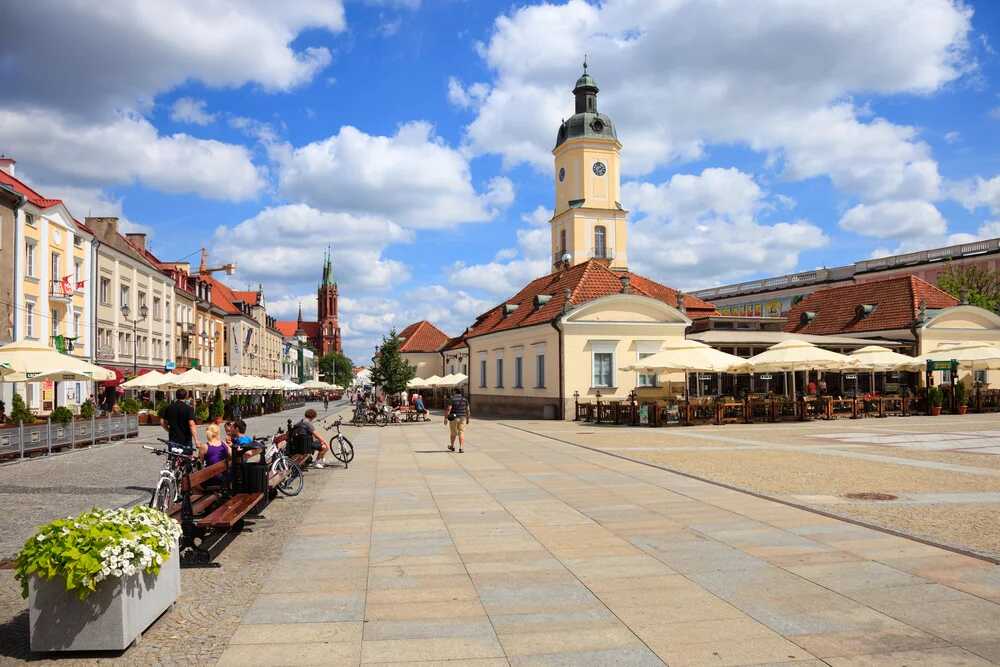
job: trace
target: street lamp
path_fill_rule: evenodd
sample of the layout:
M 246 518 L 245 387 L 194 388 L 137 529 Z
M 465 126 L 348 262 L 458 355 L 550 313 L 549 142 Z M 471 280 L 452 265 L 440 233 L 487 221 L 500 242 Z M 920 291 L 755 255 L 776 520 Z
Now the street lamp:
M 128 305 L 123 305 L 121 309 L 121 313 L 126 322 L 131 323 L 133 330 L 133 376 L 137 375 L 137 324 L 145 320 L 148 315 L 148 307 L 143 303 L 139 309 L 139 317 L 134 319 L 130 319 L 130 309 Z

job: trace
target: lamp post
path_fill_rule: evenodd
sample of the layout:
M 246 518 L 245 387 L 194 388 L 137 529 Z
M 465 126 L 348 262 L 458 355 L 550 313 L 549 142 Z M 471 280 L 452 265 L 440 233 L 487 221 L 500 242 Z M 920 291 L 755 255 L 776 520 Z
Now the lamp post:
M 578 390 L 573 392 L 575 411 L 574 421 L 579 421 L 579 397 L 580 395 Z
M 148 314 L 148 307 L 143 303 L 139 309 L 139 317 L 134 319 L 130 318 L 130 309 L 128 305 L 123 305 L 121 309 L 121 313 L 126 322 L 131 323 L 133 330 L 133 376 L 137 375 L 137 324 L 145 320 Z

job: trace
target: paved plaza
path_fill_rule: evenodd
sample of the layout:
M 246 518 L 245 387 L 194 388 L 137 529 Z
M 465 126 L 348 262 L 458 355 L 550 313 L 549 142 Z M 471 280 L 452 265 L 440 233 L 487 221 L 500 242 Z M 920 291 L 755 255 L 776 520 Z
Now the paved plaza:
M 466 454 L 443 452 L 445 428 L 438 422 L 349 430 L 358 452 L 351 468 L 309 472 L 304 496 L 274 504 L 252 532 L 239 536 L 222 556 L 223 569 L 184 571 L 184 599 L 148 632 L 143 644 L 119 658 L 122 662 L 188 664 L 193 653 L 187 638 L 196 635 L 203 662 L 229 665 L 338 664 L 606 665 L 985 665 L 1000 662 L 1000 570 L 991 563 L 670 472 L 650 465 L 554 439 L 553 431 L 591 437 L 581 424 L 473 421 Z M 656 430 L 656 437 L 680 437 L 693 447 L 706 436 L 731 438 L 744 431 L 721 429 Z M 647 429 L 608 429 L 605 443 L 651 447 Z M 762 426 L 770 439 L 782 431 Z

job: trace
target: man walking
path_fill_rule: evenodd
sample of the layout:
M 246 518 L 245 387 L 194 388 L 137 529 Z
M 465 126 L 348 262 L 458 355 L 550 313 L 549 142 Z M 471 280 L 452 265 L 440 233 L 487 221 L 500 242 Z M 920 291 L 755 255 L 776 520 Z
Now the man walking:
M 181 445 L 192 452 L 198 444 L 198 440 L 194 409 L 184 401 L 188 395 L 186 390 L 182 388 L 177 390 L 175 399 L 165 410 L 161 422 L 161 426 L 168 431 L 168 441 Z
M 459 444 L 458 453 L 464 453 L 464 436 L 465 428 L 469 421 L 470 412 L 468 402 L 460 388 L 456 387 L 451 398 L 445 417 L 445 424 L 449 425 L 450 438 L 449 451 L 455 452 L 455 440 L 458 439 Z

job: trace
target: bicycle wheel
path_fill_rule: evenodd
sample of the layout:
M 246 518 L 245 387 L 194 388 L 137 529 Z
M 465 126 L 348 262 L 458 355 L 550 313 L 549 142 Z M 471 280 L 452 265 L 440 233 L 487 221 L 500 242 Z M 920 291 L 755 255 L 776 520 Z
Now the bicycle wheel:
M 349 463 L 353 461 L 355 453 L 353 445 L 346 436 L 341 436 L 340 439 L 341 444 L 341 448 L 344 453 L 345 457 L 345 463 Z
M 282 481 L 278 484 L 277 488 L 283 495 L 291 497 L 296 496 L 301 492 L 304 486 L 304 477 L 301 469 L 297 464 L 286 457 L 282 457 L 283 466 L 287 471 L 287 473 Z
M 364 421 L 364 416 L 362 412 L 356 409 L 352 417 L 352 424 L 359 427 L 363 425 Z
M 166 513 L 169 509 L 174 497 L 174 493 L 170 481 L 161 477 L 152 495 L 150 503 L 150 507 L 154 508 Z
M 385 412 L 380 410 L 376 413 L 375 418 L 375 423 L 380 427 L 385 427 L 388 423 L 388 417 Z

